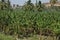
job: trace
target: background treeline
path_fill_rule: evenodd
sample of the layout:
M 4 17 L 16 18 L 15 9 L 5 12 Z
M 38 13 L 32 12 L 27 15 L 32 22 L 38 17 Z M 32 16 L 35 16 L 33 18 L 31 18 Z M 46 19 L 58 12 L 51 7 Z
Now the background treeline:
M 1 4 L 0 17 L 0 32 L 1 32 L 7 35 L 14 35 L 20 38 L 21 37 L 29 37 L 35 35 L 39 35 L 50 36 L 54 36 L 58 37 L 56 36 L 60 37 L 60 9 L 54 8 L 56 7 L 47 8 L 49 9 L 44 9 L 44 5 L 43 7 L 40 0 L 38 3 L 38 5 L 37 3 L 35 7 L 34 4 L 31 3 L 31 0 L 27 1 L 27 3 L 22 7 L 22 11 L 21 9 L 17 9 L 13 10 L 15 9 L 10 9 L 11 8 L 10 5 L 10 1 L 8 7 L 5 8 L 9 9 L 10 10 L 7 10 L 3 8 L 7 5 L 3 6 Z M 3 2 L 4 2 L 4 1 L 3 0 Z M 12 10 L 12 11 L 11 12 L 11 10 Z
M 36 0 L 35 1 L 37 2 L 34 4 L 30 1 L 32 0 L 28 0 L 23 6 L 19 6 L 17 3 L 16 8 L 15 7 L 15 5 L 14 3 L 12 7 L 11 4 L 9 0 L 5 1 L 7 0 L 1 0 L 0 3 L 0 9 L 2 10 L 6 9 L 10 10 L 14 9 L 15 8 L 16 9 L 17 8 L 18 10 L 19 8 L 24 10 L 25 11 L 37 11 L 41 12 L 42 10 L 46 10 L 48 8 L 52 8 L 56 7 L 56 10 L 58 8 L 59 10 L 60 7 L 58 6 L 54 6 L 54 4 L 58 3 L 58 0 L 50 0 L 49 4 L 48 5 L 52 4 L 51 5 L 50 7 L 46 7 L 47 3 L 46 5 L 39 0 L 40 1 Z

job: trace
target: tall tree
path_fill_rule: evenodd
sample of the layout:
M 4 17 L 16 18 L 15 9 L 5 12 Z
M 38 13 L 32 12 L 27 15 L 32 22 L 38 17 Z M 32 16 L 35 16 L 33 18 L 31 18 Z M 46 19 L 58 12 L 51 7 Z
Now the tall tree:
M 11 6 L 10 5 L 10 1 L 9 0 L 7 1 L 8 3 L 8 8 L 9 10 Z
M 6 1 L 2 0 L 0 1 L 4 2 Z
M 42 6 L 41 1 L 39 1 L 37 6 L 37 10 L 40 11 L 42 11 Z
M 26 4 L 24 6 L 24 10 L 31 10 L 29 11 L 33 10 L 34 6 L 32 2 L 31 4 L 31 0 L 28 0 Z
M 41 7 L 41 1 L 39 1 L 38 5 Z
M 8 0 L 8 5 L 10 8 L 10 1 Z
M 31 0 L 30 0 L 26 3 L 28 4 L 31 4 Z

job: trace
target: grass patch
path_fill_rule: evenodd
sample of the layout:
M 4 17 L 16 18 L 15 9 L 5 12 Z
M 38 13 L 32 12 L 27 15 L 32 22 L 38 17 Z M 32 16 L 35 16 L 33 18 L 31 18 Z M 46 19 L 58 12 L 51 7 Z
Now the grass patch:
M 0 33 L 0 40 L 14 40 L 16 39 L 11 36 L 5 35 Z
M 57 39 L 56 39 L 55 35 L 54 37 L 48 36 L 43 36 L 39 35 L 35 35 L 33 36 L 28 38 L 20 39 L 21 40 L 59 40 Z

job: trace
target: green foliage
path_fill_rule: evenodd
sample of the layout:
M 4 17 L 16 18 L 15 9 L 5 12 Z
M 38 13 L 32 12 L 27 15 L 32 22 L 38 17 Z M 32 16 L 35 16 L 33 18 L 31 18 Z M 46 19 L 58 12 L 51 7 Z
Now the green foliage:
M 44 10 L 44 6 L 46 6 L 42 4 L 40 0 L 37 4 L 36 2 L 36 5 L 34 9 L 37 11 L 42 12 L 40 11 Z
M 52 33 L 56 34 L 60 33 L 59 32 L 60 26 L 60 12 L 58 11 L 53 10 L 52 12 L 51 10 L 47 11 L 47 10 L 42 12 L 38 12 L 26 11 L 26 12 L 22 10 L 18 10 L 10 11 L 4 10 L 2 11 L 1 9 L 0 14 L 0 31 L 6 33 L 4 34 L 14 35 L 18 35 L 20 37 L 26 37 L 30 36 L 34 34 L 43 34 L 44 33 L 44 35 L 47 30 L 44 32 L 45 29 L 46 28 L 50 29 L 50 33 L 51 31 L 52 29 Z M 47 33 L 50 35 L 48 31 Z M 52 34 L 52 35 L 53 35 L 54 34 Z
M 50 0 L 51 1 L 49 2 L 54 4 L 58 1 L 56 0 Z
M 23 8 L 26 12 L 27 10 L 30 11 L 34 10 L 34 6 L 32 2 L 31 4 L 31 0 L 27 1 L 27 2 L 24 6 Z
M 58 0 L 50 0 L 51 6 L 54 6 L 55 2 L 56 4 Z
M 8 6 L 8 9 L 12 8 L 11 7 L 10 1 L 8 0 L 8 4 L 7 2 Z
M 8 0 L 6 4 L 5 0 L 2 0 L 0 3 L 0 9 L 2 10 L 6 9 L 10 9 L 11 8 L 10 1 Z
M 36 34 L 45 35 L 45 36 L 49 36 L 50 35 L 50 36 L 54 36 L 55 35 L 55 36 L 59 36 L 60 35 L 60 32 L 59 31 L 60 31 L 60 12 L 59 12 L 60 11 L 59 8 L 58 9 L 56 9 L 57 7 L 54 7 L 54 6 L 52 7 L 52 8 L 48 9 L 48 10 L 43 10 L 44 9 L 43 4 L 41 4 L 41 1 L 38 2 L 38 4 L 35 6 L 33 5 L 33 3 L 31 3 L 31 0 L 28 0 L 27 3 L 23 7 L 24 10 L 16 9 L 16 10 L 10 11 L 9 9 L 10 9 L 10 1 L 8 0 L 8 3 L 1 2 L 0 6 L 1 6 L 1 9 L 7 8 L 8 10 L 2 10 L 0 11 L 0 32 L 3 32 L 4 34 L 7 34 L 7 35 L 15 35 L 22 38 L 24 37 L 29 37 Z M 36 12 L 34 10 L 36 6 L 36 9 L 37 11 Z M 9 40 L 11 40 L 10 38 Z M 40 12 L 40 11 L 42 11 Z M 54 7 L 54 8 L 53 7 Z M 52 8 L 53 8 L 53 9 Z M 25 10 L 25 11 L 24 11 Z M 59 10 L 59 11 L 58 11 Z M 38 12 L 39 11 L 39 12 Z M 5 37 L 4 38 L 5 38 Z M 4 40 L 4 39 L 3 40 Z
M 39 11 L 42 11 L 42 5 L 40 0 L 37 6 L 37 10 Z

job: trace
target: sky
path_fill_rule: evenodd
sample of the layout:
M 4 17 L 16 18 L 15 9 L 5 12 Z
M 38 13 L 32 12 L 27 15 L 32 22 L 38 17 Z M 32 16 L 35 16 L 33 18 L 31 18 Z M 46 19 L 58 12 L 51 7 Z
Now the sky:
M 24 5 L 24 3 L 28 1 L 29 0 L 10 0 L 11 4 L 14 5 L 12 4 Z M 41 0 L 42 4 L 43 3 L 49 2 L 49 0 Z M 33 2 L 31 3 L 36 3 L 36 0 L 30 0 Z M 39 1 L 40 0 L 38 0 L 38 1 Z

